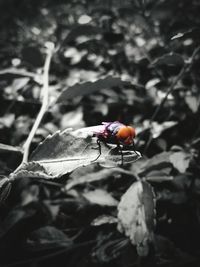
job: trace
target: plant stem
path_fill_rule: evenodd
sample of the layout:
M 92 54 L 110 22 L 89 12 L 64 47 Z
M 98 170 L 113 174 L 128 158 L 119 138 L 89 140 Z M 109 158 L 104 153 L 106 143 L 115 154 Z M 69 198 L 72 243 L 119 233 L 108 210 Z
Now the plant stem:
M 20 164 L 26 163 L 28 160 L 30 146 L 36 132 L 39 126 L 44 115 L 48 108 L 49 100 L 49 72 L 51 60 L 53 53 L 53 49 L 48 49 L 48 50 L 44 66 L 43 71 L 43 89 L 42 87 L 43 95 L 43 99 L 41 108 L 39 112 L 32 128 L 26 141 L 23 146 L 24 153 L 23 156 L 22 163 Z

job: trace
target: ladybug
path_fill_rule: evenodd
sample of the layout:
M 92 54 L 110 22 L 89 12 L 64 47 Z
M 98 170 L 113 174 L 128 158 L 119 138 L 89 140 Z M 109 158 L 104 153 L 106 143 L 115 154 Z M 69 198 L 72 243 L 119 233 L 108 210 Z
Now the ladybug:
M 129 126 L 127 126 L 117 121 L 113 122 L 109 122 L 111 123 L 104 122 L 102 123 L 103 125 L 102 130 L 98 130 L 100 131 L 94 133 L 95 136 L 101 141 L 103 141 L 107 143 L 118 144 L 124 145 L 124 146 L 128 145 L 132 145 L 134 143 L 134 139 L 136 135 L 135 129 L 133 127 Z
M 97 136 L 97 142 L 99 149 L 100 154 L 98 156 L 95 160 L 96 160 L 100 157 L 101 153 L 101 147 L 100 142 L 115 144 L 117 145 L 121 153 L 122 157 L 122 163 L 123 161 L 123 157 L 122 150 L 120 145 L 125 146 L 132 146 L 136 154 L 137 154 L 136 150 L 135 149 L 134 138 L 136 137 L 136 133 L 135 128 L 123 124 L 117 121 L 113 121 L 115 122 L 103 122 L 101 126 L 102 127 L 98 126 L 98 131 L 93 131 L 93 136 Z

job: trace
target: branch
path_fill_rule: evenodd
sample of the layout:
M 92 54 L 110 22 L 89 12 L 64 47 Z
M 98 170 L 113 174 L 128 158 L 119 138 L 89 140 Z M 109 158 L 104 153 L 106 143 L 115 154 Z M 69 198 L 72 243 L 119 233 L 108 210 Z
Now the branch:
M 186 72 L 190 70 L 192 66 L 195 56 L 199 53 L 200 49 L 200 46 L 198 46 L 193 52 L 193 53 L 188 62 L 184 64 L 184 65 L 175 79 L 167 91 L 164 98 L 163 99 L 158 107 L 157 107 L 150 120 L 150 128 L 153 122 L 160 111 L 167 99 L 169 94 L 173 91 L 175 87 L 178 82 L 182 77 L 185 73 Z M 150 133 L 150 136 L 144 149 L 144 152 L 142 153 L 146 153 L 147 150 L 151 143 L 153 139 L 152 135 Z
M 53 53 L 53 48 L 49 49 L 48 49 L 46 58 L 43 70 L 43 86 L 42 90 L 43 94 L 43 99 L 41 108 L 36 119 L 32 128 L 26 141 L 23 146 L 24 153 L 23 156 L 22 163 L 20 164 L 26 163 L 28 160 L 30 146 L 36 132 L 39 126 L 44 115 L 48 108 L 49 98 L 49 72 L 51 60 Z M 21 165 L 18 167 L 19 168 Z

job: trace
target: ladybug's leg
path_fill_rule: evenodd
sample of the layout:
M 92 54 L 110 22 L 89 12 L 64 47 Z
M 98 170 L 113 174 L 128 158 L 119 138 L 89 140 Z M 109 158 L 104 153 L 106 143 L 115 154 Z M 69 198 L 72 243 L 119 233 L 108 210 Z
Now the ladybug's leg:
M 139 155 L 136 150 L 135 144 L 134 141 L 132 145 L 133 149 L 133 150 L 136 154 L 136 155 L 140 156 Z
M 123 166 L 124 161 L 123 158 L 123 154 L 122 149 L 119 142 L 117 143 L 117 147 L 121 155 L 121 165 Z
M 101 155 L 101 144 L 99 139 L 97 139 L 97 143 L 99 151 L 99 155 L 98 155 L 96 159 L 95 157 L 95 159 L 90 162 L 92 162 L 96 161 Z

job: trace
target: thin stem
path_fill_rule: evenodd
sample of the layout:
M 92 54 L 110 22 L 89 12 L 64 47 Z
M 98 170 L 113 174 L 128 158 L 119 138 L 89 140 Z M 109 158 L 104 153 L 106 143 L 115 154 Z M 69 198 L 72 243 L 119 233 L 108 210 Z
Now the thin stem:
M 42 88 L 43 94 L 43 99 L 41 108 L 39 112 L 32 128 L 26 141 L 23 146 L 24 152 L 22 162 L 21 164 L 26 163 L 28 160 L 30 146 L 36 132 L 39 126 L 44 115 L 48 108 L 49 96 L 49 72 L 51 60 L 53 53 L 53 49 L 49 49 L 47 54 L 44 66 L 43 75 L 43 90 Z
M 182 78 L 184 74 L 188 71 L 189 71 L 192 66 L 192 64 L 196 55 L 198 54 L 200 50 L 200 46 L 198 46 L 193 52 L 192 56 L 190 58 L 189 62 L 185 63 L 184 65 L 175 79 L 167 91 L 164 98 L 163 99 L 158 107 L 157 107 L 150 120 L 150 128 L 152 124 L 152 123 L 155 119 L 163 106 L 165 103 L 167 99 L 169 94 L 173 91 L 176 85 Z M 143 153 L 145 154 L 151 143 L 153 139 L 152 135 L 151 133 L 144 149 L 144 151 Z
M 150 123 L 151 124 L 155 119 L 157 115 L 163 106 L 167 99 L 169 94 L 173 91 L 175 87 L 178 82 L 182 77 L 186 70 L 186 66 L 184 65 L 179 73 L 171 85 L 168 89 L 166 93 L 164 98 L 162 100 L 160 104 L 156 109 L 151 118 Z

